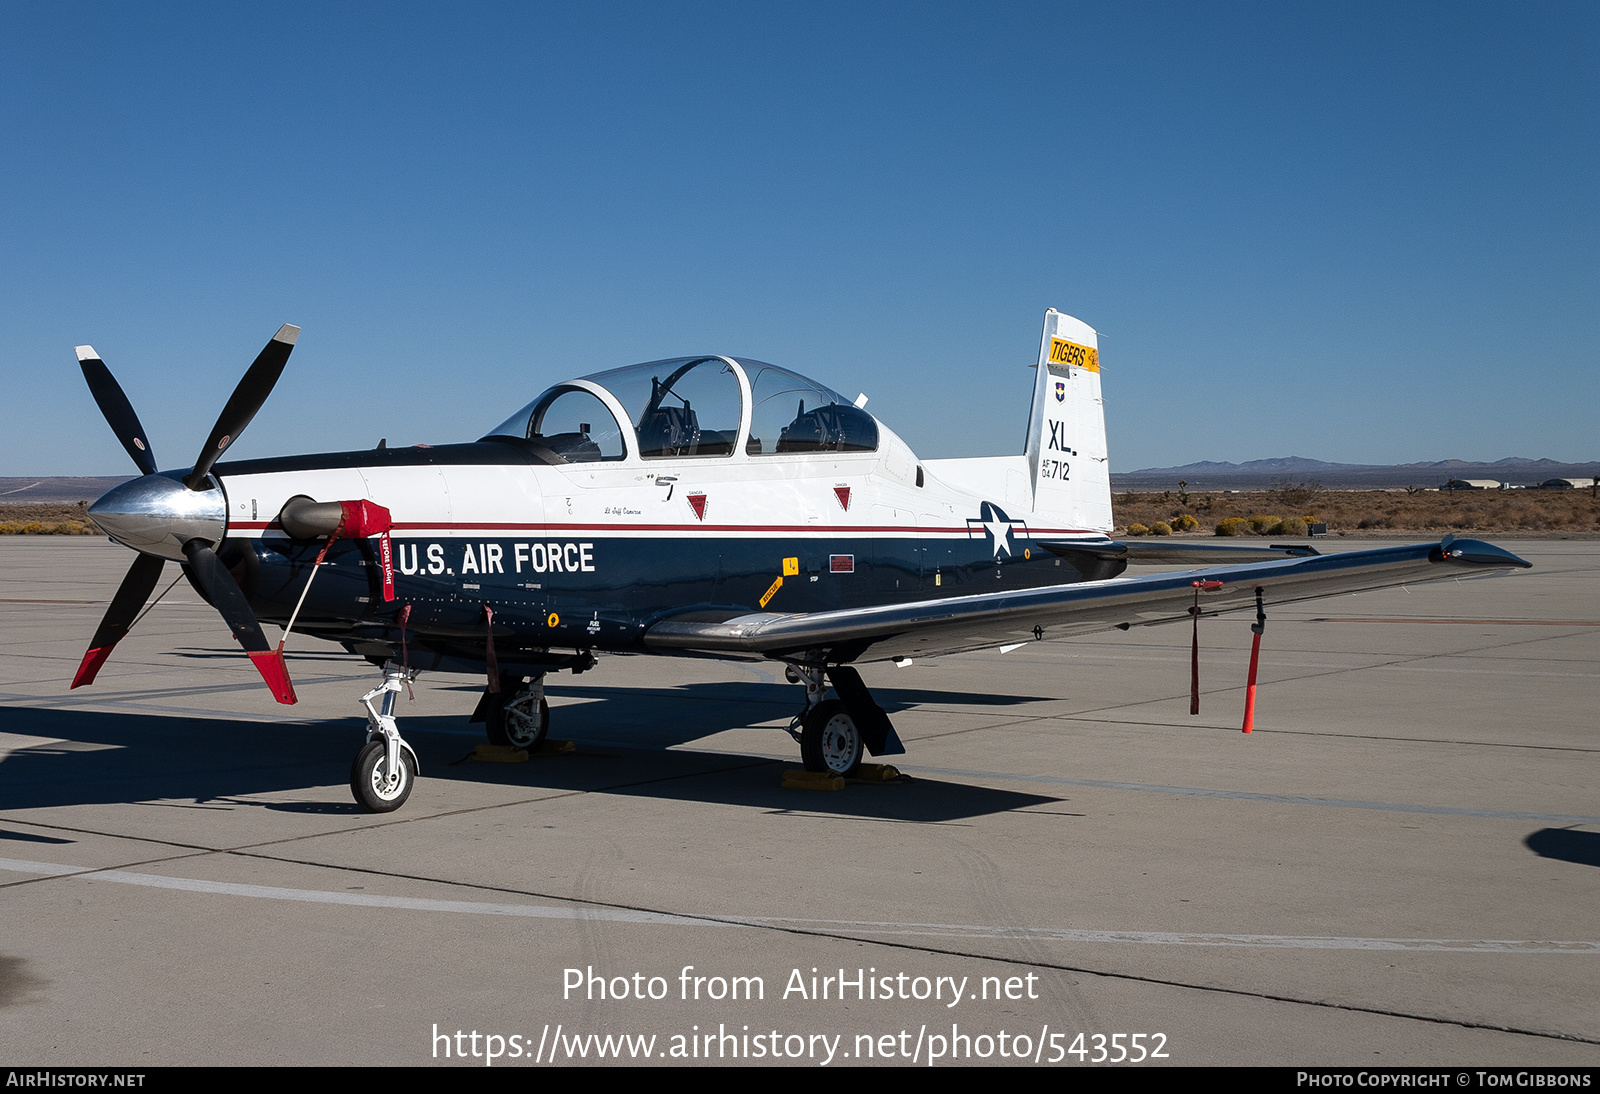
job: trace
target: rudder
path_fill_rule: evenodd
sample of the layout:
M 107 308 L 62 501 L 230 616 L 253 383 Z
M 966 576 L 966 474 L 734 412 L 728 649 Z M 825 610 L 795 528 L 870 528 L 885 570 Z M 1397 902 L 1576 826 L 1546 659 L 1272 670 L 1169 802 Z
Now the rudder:
M 1097 333 L 1085 323 L 1050 308 L 1045 315 L 1028 429 L 1026 454 L 1037 515 L 1058 522 L 1065 529 L 1110 532 L 1112 525 L 1108 454 L 1100 380 Z

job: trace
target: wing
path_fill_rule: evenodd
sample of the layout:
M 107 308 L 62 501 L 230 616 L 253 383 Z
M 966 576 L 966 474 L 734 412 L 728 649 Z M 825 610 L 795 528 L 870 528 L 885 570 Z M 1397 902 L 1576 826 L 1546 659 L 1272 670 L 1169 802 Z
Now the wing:
M 847 663 L 952 653 L 1044 638 L 1064 638 L 1097 631 L 1187 620 L 1195 599 L 1195 582 L 1218 583 L 1199 593 L 1203 615 L 1253 608 L 1258 588 L 1269 606 L 1335 595 L 1532 566 L 1527 562 L 1487 542 L 1447 538 L 1441 542 L 1095 581 L 1027 590 L 973 595 L 893 605 L 802 614 L 749 613 L 722 620 L 667 619 L 652 626 L 643 637 L 648 648 L 664 651 Z

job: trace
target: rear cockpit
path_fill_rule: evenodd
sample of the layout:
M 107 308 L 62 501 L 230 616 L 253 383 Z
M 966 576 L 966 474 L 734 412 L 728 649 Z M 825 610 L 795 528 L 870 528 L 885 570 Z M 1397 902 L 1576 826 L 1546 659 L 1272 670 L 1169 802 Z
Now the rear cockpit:
M 706 458 L 814 453 L 875 452 L 879 445 L 879 429 L 874 417 L 830 389 L 786 369 L 752 360 L 710 356 L 677 358 L 605 371 L 552 387 L 482 439 L 525 441 L 551 463 L 587 463 L 638 459 Z

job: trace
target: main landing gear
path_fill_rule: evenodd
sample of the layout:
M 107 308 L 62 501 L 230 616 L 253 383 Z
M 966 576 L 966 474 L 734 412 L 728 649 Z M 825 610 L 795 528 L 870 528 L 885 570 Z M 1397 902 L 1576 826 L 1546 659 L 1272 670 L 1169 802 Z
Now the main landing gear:
M 506 675 L 499 677 L 499 692 L 486 692 L 480 709 L 490 743 L 525 749 L 535 748 L 545 739 L 549 724 L 549 708 L 544 693 L 544 673 L 528 678 Z
M 415 782 L 419 767 L 414 751 L 399 733 L 393 711 L 396 698 L 408 682 L 407 672 L 391 663 L 384 665 L 384 682 L 360 698 L 368 717 L 368 738 L 352 763 L 350 783 L 355 800 L 365 811 L 379 813 L 396 810 L 406 801 Z M 373 707 L 372 700 L 381 696 L 380 710 Z
M 867 750 L 876 755 L 903 754 L 905 750 L 885 712 L 875 702 L 854 668 L 846 666 L 825 667 L 806 663 L 791 663 L 786 674 L 790 682 L 803 683 L 806 689 L 806 705 L 797 719 L 803 765 L 808 771 L 823 772 L 847 778 L 856 775 Z M 840 698 L 826 699 L 825 673 Z
M 508 745 L 514 749 L 534 749 L 550 730 L 550 704 L 544 700 L 544 672 L 526 678 L 502 672 L 498 680 L 499 688 L 494 691 L 485 690 L 469 721 L 481 721 L 491 744 Z

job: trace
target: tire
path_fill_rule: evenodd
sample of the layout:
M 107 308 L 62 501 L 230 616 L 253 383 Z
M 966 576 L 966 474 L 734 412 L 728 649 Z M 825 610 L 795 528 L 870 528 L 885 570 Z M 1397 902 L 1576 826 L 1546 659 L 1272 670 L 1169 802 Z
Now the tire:
M 386 785 L 383 775 L 385 760 L 385 746 L 382 740 L 367 742 L 358 752 L 352 764 L 350 784 L 356 802 L 366 812 L 381 813 L 397 810 L 407 800 L 415 782 L 416 765 L 408 749 L 400 748 L 400 769 L 394 783 Z
M 535 710 L 532 688 L 518 684 L 515 692 L 508 690 L 501 693 L 510 697 L 504 702 L 495 704 L 487 714 L 485 720 L 486 733 L 491 744 L 511 746 L 531 750 L 544 740 L 549 726 L 549 704 L 541 697 Z
M 801 744 L 802 758 L 806 770 L 829 773 L 847 778 L 854 776 L 861 765 L 864 753 L 864 743 L 859 729 L 843 703 L 837 699 L 823 701 L 809 711 L 802 722 Z

